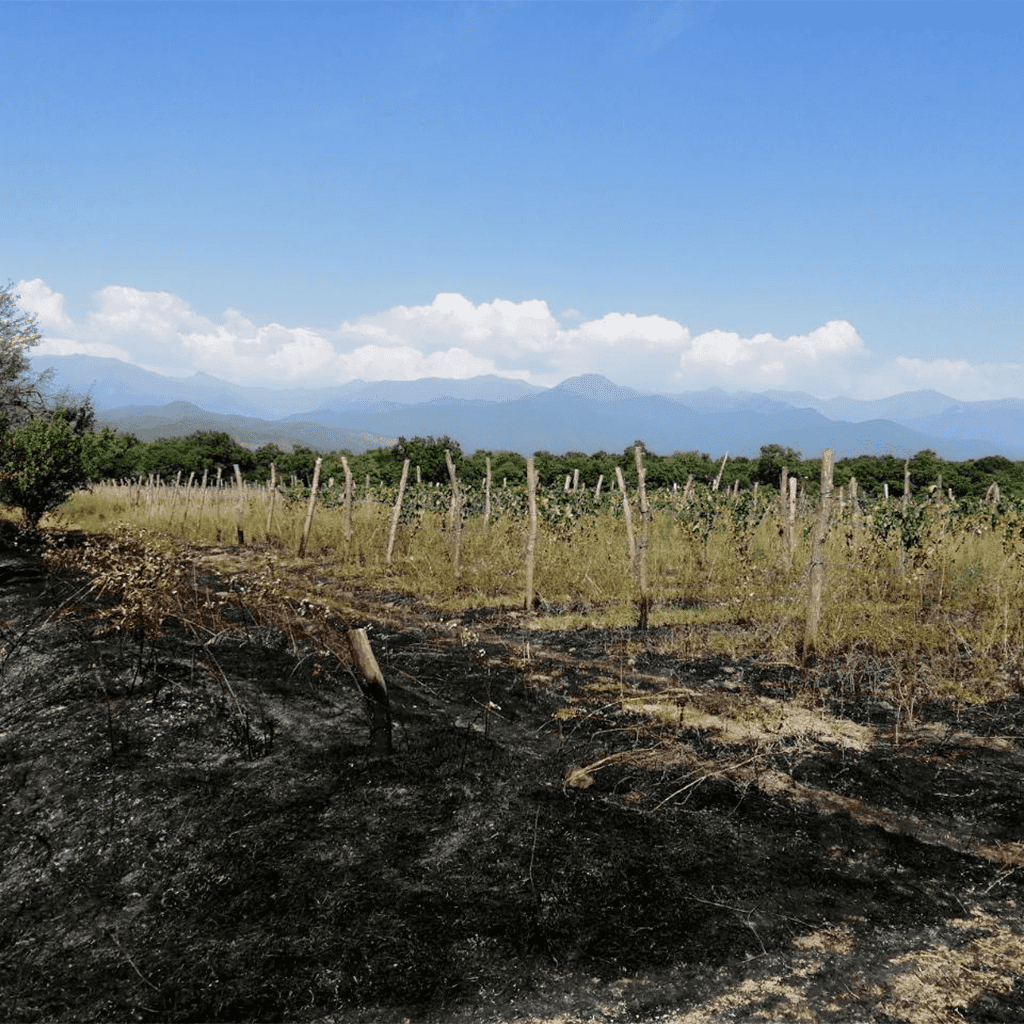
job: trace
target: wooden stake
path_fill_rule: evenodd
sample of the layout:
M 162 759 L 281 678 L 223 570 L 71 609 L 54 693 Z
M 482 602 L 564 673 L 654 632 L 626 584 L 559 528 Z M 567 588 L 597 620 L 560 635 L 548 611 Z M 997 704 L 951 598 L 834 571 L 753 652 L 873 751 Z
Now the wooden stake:
M 341 455 L 342 465 L 345 475 L 344 520 L 344 532 L 346 543 L 350 545 L 353 534 L 352 510 L 353 496 L 353 476 L 346 457 Z
M 724 470 L 728 457 L 728 451 L 723 458 L 721 466 L 712 487 L 712 491 L 716 492 L 718 491 Z
M 205 502 L 207 483 L 208 469 L 204 468 L 201 486 L 201 499 L 198 514 L 200 525 L 201 527 L 203 509 Z
M 407 482 L 410 464 L 410 460 L 405 458 L 398 491 L 393 511 L 388 542 L 386 552 L 386 565 L 391 565 L 394 544 L 400 517 L 403 497 Z
M 825 450 L 821 462 L 821 492 L 818 515 L 812 532 L 807 613 L 801 663 L 805 667 L 815 655 L 824 582 L 824 549 L 828 531 L 832 497 L 834 454 L 833 450 Z
M 365 629 L 360 628 L 347 631 L 348 641 L 362 677 L 361 681 L 357 679 L 357 684 L 364 698 L 370 725 L 370 750 L 374 756 L 389 756 L 393 753 L 392 740 L 392 722 L 389 697 L 385 680 L 370 645 Z
M 537 482 L 534 458 L 529 456 L 526 461 L 526 471 L 528 495 L 528 520 L 527 539 L 525 557 L 525 589 L 524 608 L 526 612 L 532 611 L 534 599 L 534 573 L 535 551 L 537 532 L 537 498 L 536 494 Z
M 909 457 L 905 462 L 904 471 L 904 483 L 901 510 L 902 515 L 905 521 L 909 508 L 911 491 L 910 484 Z M 900 577 L 904 576 L 906 568 L 906 548 L 904 542 L 904 534 L 902 524 L 901 524 L 897 571 Z
M 621 467 L 616 466 L 616 476 L 619 488 L 622 498 L 623 509 L 626 526 L 629 555 L 631 564 L 635 564 L 636 554 L 636 547 L 634 537 L 630 504 L 624 481 Z
M 485 491 L 484 527 L 487 528 L 489 522 L 491 507 L 491 461 L 489 456 L 485 456 L 486 470 Z
M 267 543 L 270 543 L 272 517 L 274 509 L 276 494 L 276 468 L 274 463 L 271 463 L 271 472 L 269 486 L 269 493 L 270 499 L 266 524 L 266 529 Z
M 242 515 L 244 490 L 244 486 L 240 469 L 239 464 L 233 464 L 234 472 L 239 494 L 235 507 L 237 538 L 239 546 L 244 546 L 244 532 L 241 524 L 242 520 Z
M 299 559 L 305 557 L 309 534 L 313 518 L 322 462 L 322 458 L 318 457 L 315 462 L 314 473 L 308 507 L 298 554 Z
M 780 473 L 780 518 L 779 535 L 782 542 L 782 557 L 783 567 L 787 570 L 791 568 L 792 562 L 792 554 L 789 543 L 787 527 L 788 515 L 787 516 L 789 483 L 788 468 L 783 466 Z
M 789 477 L 789 497 L 788 520 L 787 524 L 788 534 L 789 560 L 791 565 L 794 551 L 795 551 L 795 525 L 797 502 L 797 493 L 798 481 L 796 477 Z
M 453 461 L 449 449 L 444 452 L 451 482 L 452 497 L 449 517 L 450 527 L 453 531 L 453 569 L 456 580 L 460 573 L 462 521 L 462 498 Z
M 639 505 L 641 517 L 641 533 L 637 561 L 639 589 L 639 603 L 637 629 L 648 630 L 650 600 L 647 559 L 649 540 L 650 509 L 648 504 L 645 485 L 645 471 L 642 458 L 642 449 L 638 444 L 634 449 L 635 461 L 638 480 Z

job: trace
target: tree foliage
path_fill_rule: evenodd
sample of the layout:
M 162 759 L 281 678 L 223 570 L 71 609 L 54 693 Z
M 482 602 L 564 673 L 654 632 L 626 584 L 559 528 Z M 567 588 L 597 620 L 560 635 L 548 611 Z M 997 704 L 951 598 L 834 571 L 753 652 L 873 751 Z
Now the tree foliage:
M 0 290 L 0 432 L 19 428 L 47 411 L 46 388 L 52 377 L 52 371 L 47 371 L 33 379 L 30 373 L 30 363 L 26 352 L 43 340 L 35 315 L 23 312 L 16 304 L 20 296 L 13 291 L 14 285 L 10 283 Z
M 73 492 L 84 485 L 88 479 L 83 466 L 83 437 L 74 430 L 63 412 L 58 412 L 50 419 L 34 419 L 19 430 L 7 432 L 0 440 L 0 502 L 21 509 L 26 525 L 35 529 L 43 515 L 67 501 Z
M 420 467 L 422 481 L 432 483 L 446 483 L 449 478 L 445 453 L 447 449 L 458 472 L 463 456 L 459 442 L 446 435 L 435 439 L 433 436 L 423 437 L 414 437 L 409 440 L 401 436 L 390 451 L 399 475 L 405 459 L 409 459 L 412 473 L 416 466 Z
M 781 478 L 781 471 L 784 467 L 791 473 L 795 474 L 802 460 L 801 453 L 789 447 L 776 444 L 761 445 L 758 461 L 755 464 L 754 479 L 763 486 L 778 486 Z

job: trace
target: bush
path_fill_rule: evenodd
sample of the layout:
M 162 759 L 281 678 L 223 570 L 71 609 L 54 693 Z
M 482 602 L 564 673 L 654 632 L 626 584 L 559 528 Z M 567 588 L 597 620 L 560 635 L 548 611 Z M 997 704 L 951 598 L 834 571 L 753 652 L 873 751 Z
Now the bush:
M 83 438 L 74 432 L 63 412 L 59 412 L 50 420 L 33 420 L 21 429 L 4 435 L 0 440 L 0 503 L 21 509 L 26 525 L 34 529 L 45 514 L 67 501 L 74 491 L 88 482 L 83 465 Z

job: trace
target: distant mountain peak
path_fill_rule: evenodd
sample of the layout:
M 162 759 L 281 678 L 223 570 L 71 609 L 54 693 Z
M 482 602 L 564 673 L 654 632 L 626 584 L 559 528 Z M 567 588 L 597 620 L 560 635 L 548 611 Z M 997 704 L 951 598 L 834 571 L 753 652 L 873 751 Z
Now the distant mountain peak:
M 571 392 L 592 401 L 616 401 L 635 396 L 640 393 L 633 389 L 617 385 L 602 375 L 594 373 L 589 373 L 567 378 L 551 390 Z

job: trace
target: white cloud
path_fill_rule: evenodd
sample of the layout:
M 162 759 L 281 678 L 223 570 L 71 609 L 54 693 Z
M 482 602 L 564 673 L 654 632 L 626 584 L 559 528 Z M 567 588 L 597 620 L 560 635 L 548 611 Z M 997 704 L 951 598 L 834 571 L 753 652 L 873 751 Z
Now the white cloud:
M 354 323 L 344 322 L 339 329 L 342 334 L 371 337 L 379 344 L 404 345 L 412 343 L 427 348 L 456 343 L 470 350 L 499 348 L 505 355 L 548 352 L 556 346 L 560 326 L 544 300 L 529 300 L 519 303 L 498 299 L 476 305 L 458 293 L 439 293 L 429 305 L 408 307 L 401 305 L 384 312 L 361 318 Z
M 40 327 L 46 330 L 67 331 L 72 328 L 73 323 L 64 310 L 65 300 L 64 296 L 52 290 L 40 279 L 20 280 L 12 291 L 20 297 L 17 304 L 26 313 L 35 314 Z
M 144 291 L 121 285 L 101 288 L 84 323 L 75 323 L 65 310 L 65 297 L 38 280 L 18 282 L 22 308 L 37 314 L 46 339 L 34 352 L 41 355 L 83 354 L 109 356 L 177 377 L 198 370 L 241 383 L 320 386 L 356 379 L 466 378 L 491 373 L 551 386 L 576 373 L 602 373 L 618 383 L 655 391 L 697 390 L 717 385 L 727 390 L 801 389 L 820 396 L 886 397 L 899 391 L 933 388 L 959 398 L 992 398 L 1024 393 L 1024 365 L 873 356 L 853 324 L 837 319 L 802 334 L 779 338 L 767 332 L 746 336 L 720 328 L 693 336 L 684 324 L 661 315 L 614 312 L 583 322 L 575 309 L 555 317 L 544 300 L 512 301 L 501 299 L 476 304 L 458 293 L 439 293 L 429 304 L 396 307 L 348 321 L 333 329 L 254 322 L 238 309 L 227 308 L 217 322 L 197 312 L 186 300 L 168 291 Z
M 783 339 L 764 333 L 745 338 L 736 333 L 719 330 L 709 331 L 694 337 L 690 346 L 679 358 L 681 376 L 709 374 L 719 383 L 730 380 L 735 385 L 745 378 L 750 390 L 767 387 L 793 386 L 810 378 L 822 380 L 821 368 L 826 365 L 833 371 L 849 359 L 866 357 L 870 354 L 854 327 L 846 321 L 831 321 L 805 335 L 794 335 Z
M 1024 395 L 1024 363 L 970 363 L 965 360 L 935 359 L 928 360 L 897 356 L 882 367 L 879 372 L 864 376 L 864 386 L 874 394 L 888 395 L 905 391 L 932 389 L 965 401 L 981 400 Z
M 145 292 L 126 286 L 114 285 L 105 287 L 97 293 L 99 309 L 89 313 L 90 325 L 95 332 L 122 334 L 131 333 L 160 337 L 169 337 L 177 330 L 190 326 L 199 326 L 209 322 L 196 313 L 184 300 L 169 292 Z

